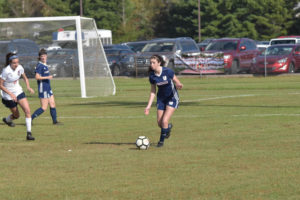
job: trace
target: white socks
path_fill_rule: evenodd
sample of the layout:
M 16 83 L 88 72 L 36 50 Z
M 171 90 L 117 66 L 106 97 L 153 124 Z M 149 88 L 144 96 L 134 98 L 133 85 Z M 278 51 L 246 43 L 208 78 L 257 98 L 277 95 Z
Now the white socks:
M 6 122 L 12 122 L 11 115 L 10 115 L 6 117 Z
M 31 132 L 31 125 L 32 119 L 30 118 L 26 118 L 25 120 L 26 122 L 27 132 Z

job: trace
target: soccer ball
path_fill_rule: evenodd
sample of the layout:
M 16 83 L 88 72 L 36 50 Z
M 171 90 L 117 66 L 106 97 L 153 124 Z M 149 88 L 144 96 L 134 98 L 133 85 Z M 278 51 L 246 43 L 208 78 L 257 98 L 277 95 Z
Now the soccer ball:
M 150 143 L 149 139 L 145 136 L 139 136 L 136 141 L 136 145 L 138 149 L 143 150 L 147 150 L 149 148 L 150 144 Z

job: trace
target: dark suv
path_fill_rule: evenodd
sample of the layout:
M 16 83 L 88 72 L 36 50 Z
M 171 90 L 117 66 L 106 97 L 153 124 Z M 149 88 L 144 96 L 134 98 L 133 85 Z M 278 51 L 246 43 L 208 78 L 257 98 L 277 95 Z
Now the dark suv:
M 173 69 L 176 73 L 180 70 L 179 69 L 177 70 L 174 60 L 175 60 L 176 54 L 180 55 L 184 53 L 198 53 L 200 52 L 198 47 L 194 40 L 191 38 L 185 37 L 182 37 L 178 38 L 172 38 L 154 39 L 148 42 L 138 55 L 137 58 L 137 65 L 138 73 L 140 73 L 144 74 L 147 72 L 148 68 L 150 65 L 150 57 L 154 54 L 158 54 L 164 57 L 164 58 L 166 62 L 166 66 Z
M 113 76 L 126 75 L 133 75 L 135 71 L 135 66 L 134 68 L 135 60 L 135 52 L 131 51 L 132 50 L 120 49 L 105 49 L 105 54 Z
M 27 39 L 13 39 L 15 40 L 5 41 L 0 41 L 0 69 L 1 69 L 5 66 L 6 62 L 6 54 L 10 52 L 17 52 L 21 64 L 22 64 L 25 69 L 27 72 L 26 68 L 27 64 L 33 60 L 37 60 L 38 57 L 39 47 L 34 41 Z
M 257 48 L 256 43 L 254 40 L 246 38 L 223 38 L 214 40 L 210 43 L 209 43 L 205 50 L 205 52 L 223 52 L 224 54 L 224 59 L 225 65 L 224 67 L 225 73 L 230 74 L 235 74 L 239 72 L 245 72 L 249 73 L 251 68 L 252 60 L 259 54 L 259 50 Z

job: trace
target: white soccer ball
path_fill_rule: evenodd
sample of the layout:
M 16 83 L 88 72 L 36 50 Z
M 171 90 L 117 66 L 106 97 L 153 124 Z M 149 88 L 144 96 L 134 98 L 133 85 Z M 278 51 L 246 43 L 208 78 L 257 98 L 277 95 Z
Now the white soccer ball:
M 145 136 L 139 136 L 136 141 L 136 145 L 138 149 L 143 150 L 147 150 L 149 148 L 150 144 L 150 140 Z

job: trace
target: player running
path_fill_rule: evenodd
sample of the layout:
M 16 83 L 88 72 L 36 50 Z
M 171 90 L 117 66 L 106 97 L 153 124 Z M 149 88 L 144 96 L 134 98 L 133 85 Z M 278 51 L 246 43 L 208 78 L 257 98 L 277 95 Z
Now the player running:
M 49 70 L 46 63 L 47 63 L 47 53 L 45 49 L 41 49 L 39 52 L 39 62 L 36 67 L 35 73 L 36 73 L 35 77 L 37 81 L 38 87 L 38 93 L 40 100 L 41 107 L 36 110 L 32 115 L 32 120 L 39 116 L 40 115 L 46 110 L 47 110 L 48 104 L 50 105 L 50 113 L 54 125 L 58 125 L 62 123 L 57 121 L 57 115 L 55 101 L 53 93 L 51 88 L 50 81 L 53 77 L 54 76 L 50 75 Z
M 12 120 L 19 119 L 20 115 L 17 105 L 19 104 L 23 110 L 25 114 L 25 120 L 27 131 L 27 135 L 26 140 L 32 140 L 36 139 L 32 136 L 31 129 L 31 120 L 32 122 L 29 104 L 21 86 L 20 87 L 19 80 L 21 76 L 22 76 L 26 84 L 28 91 L 33 94 L 34 90 L 30 86 L 28 79 L 24 71 L 24 69 L 19 63 L 18 56 L 14 53 L 8 53 L 6 56 L 6 66 L 3 70 L 0 77 L 0 86 L 2 98 L 2 102 L 6 107 L 10 109 L 12 114 L 2 119 L 4 123 L 13 128 L 15 125 Z
M 145 115 L 148 115 L 152 104 L 156 94 L 156 86 L 158 87 L 157 98 L 157 121 L 158 125 L 161 129 L 161 134 L 160 139 L 156 147 L 162 147 L 164 143 L 164 138 L 169 138 L 172 127 L 172 124 L 169 124 L 169 121 L 174 112 L 178 108 L 179 98 L 177 89 L 181 89 L 183 86 L 177 77 L 175 76 L 174 71 L 166 67 L 161 67 L 164 65 L 164 61 L 162 57 L 158 55 L 153 55 L 150 59 L 149 76 L 149 80 L 151 84 L 151 89 L 147 107 L 145 109 Z

